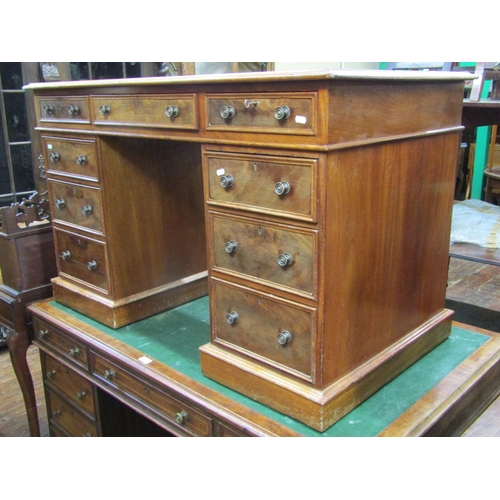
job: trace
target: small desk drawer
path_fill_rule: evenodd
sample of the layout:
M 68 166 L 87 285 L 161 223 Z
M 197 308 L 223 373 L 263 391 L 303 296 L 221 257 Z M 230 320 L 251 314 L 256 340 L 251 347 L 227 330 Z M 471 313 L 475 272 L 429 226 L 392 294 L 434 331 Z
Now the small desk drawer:
M 273 285 L 281 285 L 310 296 L 316 295 L 316 279 L 317 231 L 294 229 L 274 224 L 211 214 L 209 218 L 212 225 L 214 268 L 222 270 L 245 275 L 265 281 Z
M 98 234 L 104 235 L 101 191 L 99 188 L 89 187 L 71 183 L 49 180 L 48 184 L 53 217 L 53 221 L 60 221 L 71 224 Z
M 77 407 L 81 409 L 92 419 L 95 419 L 95 405 L 93 387 L 91 383 L 83 378 L 72 370 L 48 355 L 44 355 L 45 363 L 45 384 L 58 389 L 67 396 L 68 399 Z
M 215 152 L 207 151 L 204 155 L 204 161 L 208 177 L 208 204 L 230 205 L 240 209 L 266 213 L 312 221 L 316 222 L 316 180 L 319 159 L 278 157 L 273 157 L 264 155 Z
M 317 95 L 314 91 L 310 93 L 266 94 L 253 93 L 243 94 L 206 94 L 207 130 L 226 130 L 248 132 L 258 132 L 278 134 L 309 135 L 316 135 L 317 123 Z
M 46 165 L 47 173 L 52 173 L 80 177 L 95 181 L 99 181 L 98 159 L 96 142 L 92 140 L 74 139 L 65 138 L 43 137 L 44 148 L 46 153 Z
M 107 97 L 95 96 L 91 97 L 94 123 L 98 125 L 109 125 L 183 129 L 190 129 L 195 130 L 199 128 L 198 117 L 197 94 L 184 94 L 182 95 L 160 96 L 149 95 L 145 96 L 111 96 Z
M 60 97 L 55 96 L 51 97 L 36 97 L 38 109 L 39 119 L 40 122 L 55 122 L 70 123 L 74 122 L 81 123 L 90 123 L 89 109 L 87 96 L 66 96 Z
M 39 343 L 52 349 L 64 357 L 64 358 L 87 371 L 88 371 L 88 360 L 87 347 L 83 344 L 79 342 L 50 325 L 34 317 L 33 326 L 35 338 Z
M 51 425 L 58 426 L 70 436 L 75 437 L 98 437 L 98 432 L 96 426 L 85 418 L 72 408 L 65 402 L 54 394 L 47 390 L 46 393 L 49 421 Z
M 79 235 L 56 229 L 55 232 L 55 241 L 56 251 L 58 258 L 58 267 L 60 272 L 75 278 L 100 289 L 100 291 L 109 292 L 107 253 L 106 244 Z
M 290 373 L 308 381 L 313 378 L 313 340 L 315 336 L 315 322 L 316 310 L 276 299 L 264 294 L 227 285 L 212 278 L 211 309 L 211 316 L 213 324 L 213 341 L 240 352 L 280 370 Z
M 94 353 L 91 353 L 91 366 L 92 374 L 113 387 L 121 391 L 127 396 L 140 404 L 156 410 L 169 422 L 195 436 L 212 436 L 212 420 L 186 403 L 183 403 L 159 390 L 145 380 L 140 379 L 118 366 Z

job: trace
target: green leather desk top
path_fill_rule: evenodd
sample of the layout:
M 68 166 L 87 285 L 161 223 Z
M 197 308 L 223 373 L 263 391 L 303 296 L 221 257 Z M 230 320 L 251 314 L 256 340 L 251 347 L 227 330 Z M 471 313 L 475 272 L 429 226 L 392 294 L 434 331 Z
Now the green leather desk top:
M 208 297 L 204 297 L 178 307 L 116 330 L 111 329 L 56 302 L 51 303 L 56 307 L 112 337 L 163 363 L 234 400 L 275 420 L 308 437 L 375 436 L 423 396 L 463 361 L 488 340 L 488 336 L 454 326 L 449 338 L 324 432 L 321 433 L 262 404 L 223 386 L 204 376 L 200 368 L 198 347 L 210 341 L 209 308 Z

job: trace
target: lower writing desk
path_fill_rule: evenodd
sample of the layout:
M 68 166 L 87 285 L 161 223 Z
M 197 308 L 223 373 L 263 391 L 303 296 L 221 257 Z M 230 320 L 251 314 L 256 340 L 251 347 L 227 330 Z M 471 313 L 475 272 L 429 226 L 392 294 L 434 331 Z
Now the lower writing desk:
M 330 428 L 321 433 L 260 403 L 233 391 L 203 376 L 199 362 L 199 347 L 209 340 L 209 310 L 208 297 L 203 297 L 171 310 L 114 330 L 84 316 L 52 300 L 39 301 L 29 307 L 34 319 L 35 343 L 40 349 L 51 436 L 300 436 L 308 437 L 459 435 L 499 393 L 500 375 L 500 335 L 455 323 L 450 337 Z

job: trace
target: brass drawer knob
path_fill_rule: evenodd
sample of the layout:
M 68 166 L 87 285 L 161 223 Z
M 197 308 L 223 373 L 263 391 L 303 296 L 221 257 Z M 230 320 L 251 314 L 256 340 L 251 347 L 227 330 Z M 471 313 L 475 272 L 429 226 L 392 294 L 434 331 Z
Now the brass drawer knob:
M 224 247 L 226 252 L 228 253 L 232 253 L 235 252 L 238 248 L 238 243 L 232 240 L 227 242 L 226 242 Z
M 180 411 L 182 412 L 178 412 L 175 416 L 175 419 L 178 424 L 182 424 L 188 419 L 188 415 L 186 411 Z
M 50 371 L 49 370 L 46 374 L 46 376 L 49 380 L 51 378 L 57 373 L 55 369 L 54 369 Z
M 78 348 L 71 348 L 68 352 L 71 357 L 75 357 L 80 353 L 80 349 Z
M 280 106 L 275 109 L 274 115 L 277 120 L 283 121 L 287 119 L 290 115 L 290 111 L 289 107 L 285 106 Z
M 234 183 L 234 178 L 230 175 L 223 175 L 225 176 L 221 176 L 220 181 L 221 186 L 224 188 L 232 187 Z
M 91 215 L 93 211 L 92 206 L 90 205 L 86 205 L 82 207 L 82 214 L 85 215 Z
M 288 266 L 292 264 L 293 260 L 292 256 L 288 253 L 283 253 L 278 256 L 278 262 L 279 266 L 284 267 Z
M 80 400 L 86 395 L 86 392 L 85 391 L 81 391 L 76 393 L 76 397 L 79 401 Z
M 61 410 L 59 409 L 54 411 L 53 410 L 52 417 L 54 418 L 58 417 L 61 413 Z
M 275 192 L 276 194 L 281 196 L 282 195 L 288 194 L 290 191 L 290 185 L 289 183 L 285 181 L 280 181 L 282 182 L 277 182 L 275 185 Z
M 54 108 L 52 104 L 46 104 L 43 107 L 44 112 L 49 115 L 53 114 L 54 110 Z
M 42 339 L 49 335 L 49 331 L 47 330 L 39 330 L 38 334 L 39 338 L 43 338 Z
M 69 105 L 68 108 L 68 113 L 73 116 L 78 115 L 78 114 L 80 110 L 78 106 L 74 105 Z
M 70 260 L 71 258 L 71 252 L 67 250 L 65 251 L 63 251 L 60 257 L 64 260 Z
M 277 336 L 278 343 L 283 346 L 290 342 L 291 342 L 292 338 L 291 334 L 289 331 L 283 330 L 285 331 L 280 332 Z
M 58 152 L 54 151 L 49 154 L 49 160 L 52 162 L 58 162 L 60 159 L 60 154 Z
M 165 113 L 167 117 L 171 117 L 172 118 L 177 117 L 179 112 L 178 107 L 179 106 L 173 105 L 168 105 L 165 110 Z
M 97 264 L 95 260 L 88 262 L 87 265 L 88 270 L 93 271 L 97 269 Z
M 225 120 L 233 118 L 235 115 L 235 111 L 234 107 L 229 105 L 230 106 L 222 106 L 220 110 L 220 116 Z
M 62 209 L 66 207 L 66 201 L 63 199 L 56 199 L 56 207 Z
M 79 165 L 85 165 L 87 161 L 87 156 L 83 155 L 77 155 L 76 159 L 76 163 Z
M 109 105 L 103 105 L 99 106 L 99 113 L 102 115 L 109 115 L 111 111 L 111 109 Z
M 237 312 L 233 311 L 226 315 L 226 320 L 228 324 L 233 324 L 237 322 L 239 318 L 239 316 Z
M 104 374 L 104 378 L 107 380 L 111 380 L 115 377 L 116 373 L 113 369 L 108 369 L 110 370 L 105 370 Z

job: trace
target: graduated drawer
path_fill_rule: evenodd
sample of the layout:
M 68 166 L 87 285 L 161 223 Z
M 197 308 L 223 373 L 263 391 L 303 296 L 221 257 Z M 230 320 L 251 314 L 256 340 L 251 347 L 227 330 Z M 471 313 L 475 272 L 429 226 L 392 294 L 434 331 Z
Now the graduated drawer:
M 119 390 L 129 397 L 143 405 L 154 410 L 170 423 L 190 434 L 197 436 L 212 436 L 212 420 L 189 405 L 183 403 L 161 391 L 146 381 L 138 378 L 124 369 L 92 352 L 91 365 L 92 374 L 109 385 Z
M 315 329 L 315 309 L 275 298 L 265 294 L 229 285 L 212 278 L 211 301 L 211 317 L 213 324 L 213 341 L 258 360 L 266 364 L 309 381 L 313 379 L 313 341 Z
M 224 206 L 230 205 L 245 210 L 268 213 L 310 221 L 316 221 L 316 179 L 319 159 L 307 158 L 276 157 L 253 154 L 216 152 L 206 151 L 204 155 L 204 162 L 208 177 L 208 203 Z
M 34 318 L 33 324 L 35 339 L 42 345 L 46 346 L 55 351 L 68 361 L 88 371 L 88 358 L 87 347 L 73 338 L 63 333 L 49 324 Z
M 49 356 L 45 355 L 45 383 L 56 388 L 66 396 L 74 405 L 82 410 L 91 418 L 95 418 L 95 404 L 94 400 L 93 387 L 91 383 L 60 362 L 55 360 Z
M 241 274 L 266 282 L 272 285 L 280 285 L 309 296 L 316 296 L 317 242 L 317 232 L 305 229 L 285 227 L 280 225 L 209 213 L 212 227 L 213 249 L 213 268 L 225 272 Z
M 109 292 L 109 288 L 107 254 L 106 244 L 80 235 L 64 231 L 60 229 L 55 229 L 55 242 L 59 272 L 68 276 L 82 281 L 86 284 L 96 287 L 103 292 Z
M 78 226 L 97 234 L 104 235 L 101 189 L 96 187 L 90 187 L 62 181 L 49 180 L 48 183 L 53 220 L 56 221 Z
M 93 113 L 93 122 L 98 125 L 109 125 L 166 128 L 198 129 L 198 115 L 197 94 L 179 94 L 181 95 L 159 96 L 152 95 L 144 96 L 133 95 L 127 96 L 91 96 L 91 105 Z
M 247 93 L 241 94 L 229 93 L 205 94 L 207 120 L 206 127 L 209 130 L 226 130 L 248 132 L 258 132 L 278 134 L 309 135 L 316 135 L 317 125 L 317 92 L 297 92 L 295 93 Z
M 43 137 L 44 148 L 46 152 L 46 169 L 49 174 L 53 173 L 61 175 L 68 175 L 98 181 L 99 177 L 97 148 L 94 140 L 75 139 L 65 138 Z
M 68 404 L 50 391 L 46 391 L 46 395 L 49 420 L 50 424 L 61 428 L 65 433 L 72 437 L 98 437 L 98 432 L 96 426 L 81 415 Z
M 90 116 L 87 96 L 52 96 L 48 97 L 36 97 L 38 111 L 39 121 L 44 122 L 79 123 L 90 123 Z

